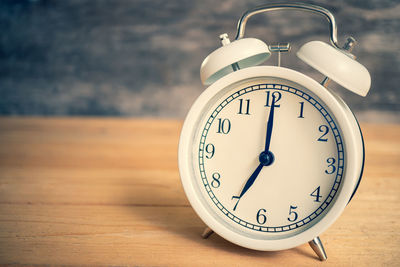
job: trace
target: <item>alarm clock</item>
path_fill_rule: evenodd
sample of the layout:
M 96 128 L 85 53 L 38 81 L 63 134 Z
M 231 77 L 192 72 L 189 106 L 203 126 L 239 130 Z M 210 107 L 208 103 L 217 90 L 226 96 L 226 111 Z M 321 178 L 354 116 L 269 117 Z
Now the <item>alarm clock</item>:
M 184 122 L 180 137 L 178 156 L 180 175 L 184 190 L 191 205 L 207 226 L 203 238 L 214 232 L 237 245 L 256 250 L 271 251 L 288 249 L 308 242 L 322 261 L 327 257 L 319 236 L 339 217 L 355 192 L 361 179 L 364 162 L 364 148 L 362 134 L 356 118 L 342 99 L 327 87 L 330 80 L 363 97 L 369 92 L 371 79 L 367 69 L 355 60 L 350 52 L 356 41 L 350 37 L 343 48 L 338 45 L 335 17 L 327 10 L 315 5 L 288 3 L 261 6 L 245 12 L 239 21 L 236 38 L 231 42 L 226 34 L 221 35 L 222 46 L 210 54 L 202 63 L 200 73 L 202 83 L 209 86 L 198 98 L 192 106 Z M 267 45 L 259 39 L 244 37 L 246 21 L 252 16 L 264 12 L 283 9 L 292 9 L 308 11 L 323 15 L 330 23 L 330 45 L 320 41 L 313 41 L 305 44 L 297 52 L 297 57 L 328 77 L 321 83 L 297 71 L 280 66 L 280 59 L 278 66 L 259 66 L 273 53 L 290 52 L 290 44 Z

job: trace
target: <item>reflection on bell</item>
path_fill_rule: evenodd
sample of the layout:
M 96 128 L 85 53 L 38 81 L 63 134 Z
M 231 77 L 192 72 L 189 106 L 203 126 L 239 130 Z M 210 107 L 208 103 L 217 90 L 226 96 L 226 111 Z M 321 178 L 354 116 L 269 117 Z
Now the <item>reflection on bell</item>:
M 201 80 L 204 85 L 209 85 L 226 75 L 236 70 L 248 67 L 255 66 L 260 64 L 270 57 L 271 53 L 269 50 L 267 45 L 261 40 L 253 38 L 244 38 L 230 42 L 226 34 L 220 35 L 223 46 L 217 49 L 205 58 L 205 59 L 202 63 L 200 71 Z
M 366 96 L 370 88 L 371 82 L 371 78 L 369 72 L 364 66 L 341 51 L 321 41 L 311 41 L 302 46 L 297 53 L 297 56 L 303 61 L 320 72 L 336 82 L 345 88 L 361 96 Z

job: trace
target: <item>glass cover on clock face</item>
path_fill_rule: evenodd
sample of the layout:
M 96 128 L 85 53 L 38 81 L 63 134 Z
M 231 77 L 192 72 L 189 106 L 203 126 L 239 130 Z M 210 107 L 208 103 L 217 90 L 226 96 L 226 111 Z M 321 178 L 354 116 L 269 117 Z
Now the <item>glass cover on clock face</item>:
M 226 88 L 209 101 L 202 113 L 193 141 L 192 157 L 194 177 L 198 186 L 198 192 L 203 202 L 217 219 L 231 229 L 257 238 L 268 239 L 277 239 L 294 235 L 305 230 L 320 220 L 333 204 L 340 188 L 345 167 L 345 158 L 344 147 L 340 131 L 333 115 L 315 94 L 306 88 L 283 79 L 265 77 L 244 81 Z

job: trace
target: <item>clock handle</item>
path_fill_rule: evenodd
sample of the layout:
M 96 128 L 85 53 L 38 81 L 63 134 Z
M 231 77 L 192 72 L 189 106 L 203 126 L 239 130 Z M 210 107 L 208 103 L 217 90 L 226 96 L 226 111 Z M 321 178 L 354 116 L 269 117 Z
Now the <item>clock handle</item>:
M 242 16 L 238 22 L 237 31 L 235 39 L 236 40 L 243 38 L 244 36 L 246 24 L 249 18 L 257 14 L 277 10 L 285 10 L 292 9 L 306 11 L 311 12 L 322 15 L 329 21 L 330 25 L 330 40 L 332 45 L 336 48 L 346 53 L 346 50 L 339 46 L 337 38 L 337 25 L 334 17 L 332 13 L 328 10 L 324 8 L 319 6 L 301 3 L 281 3 L 277 4 L 269 4 L 256 7 L 245 12 Z
M 339 46 L 337 36 L 337 25 L 333 14 L 328 10 L 319 6 L 301 3 L 280 3 L 278 4 L 269 4 L 256 7 L 245 12 L 238 22 L 235 40 L 239 40 L 244 37 L 246 24 L 249 18 L 257 14 L 278 10 L 297 10 L 315 13 L 323 16 L 328 20 L 330 27 L 330 38 L 331 46 L 319 41 L 311 41 L 302 46 L 296 55 L 306 63 L 347 89 L 361 96 L 366 96 L 370 88 L 371 82 L 371 78 L 367 69 L 355 60 L 355 56 L 350 53 L 356 41 L 353 37 L 349 37 L 346 44 L 343 47 Z M 326 87 L 330 79 L 326 78 L 322 84 Z M 276 50 L 279 52 L 282 50 Z

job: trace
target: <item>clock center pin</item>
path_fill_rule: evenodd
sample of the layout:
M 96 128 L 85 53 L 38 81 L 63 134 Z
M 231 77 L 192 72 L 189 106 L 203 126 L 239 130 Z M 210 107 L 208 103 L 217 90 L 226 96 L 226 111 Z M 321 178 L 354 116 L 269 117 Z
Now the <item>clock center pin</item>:
M 264 151 L 260 153 L 259 158 L 260 163 L 264 166 L 268 166 L 272 164 L 273 163 L 275 158 L 273 153 L 270 151 Z

